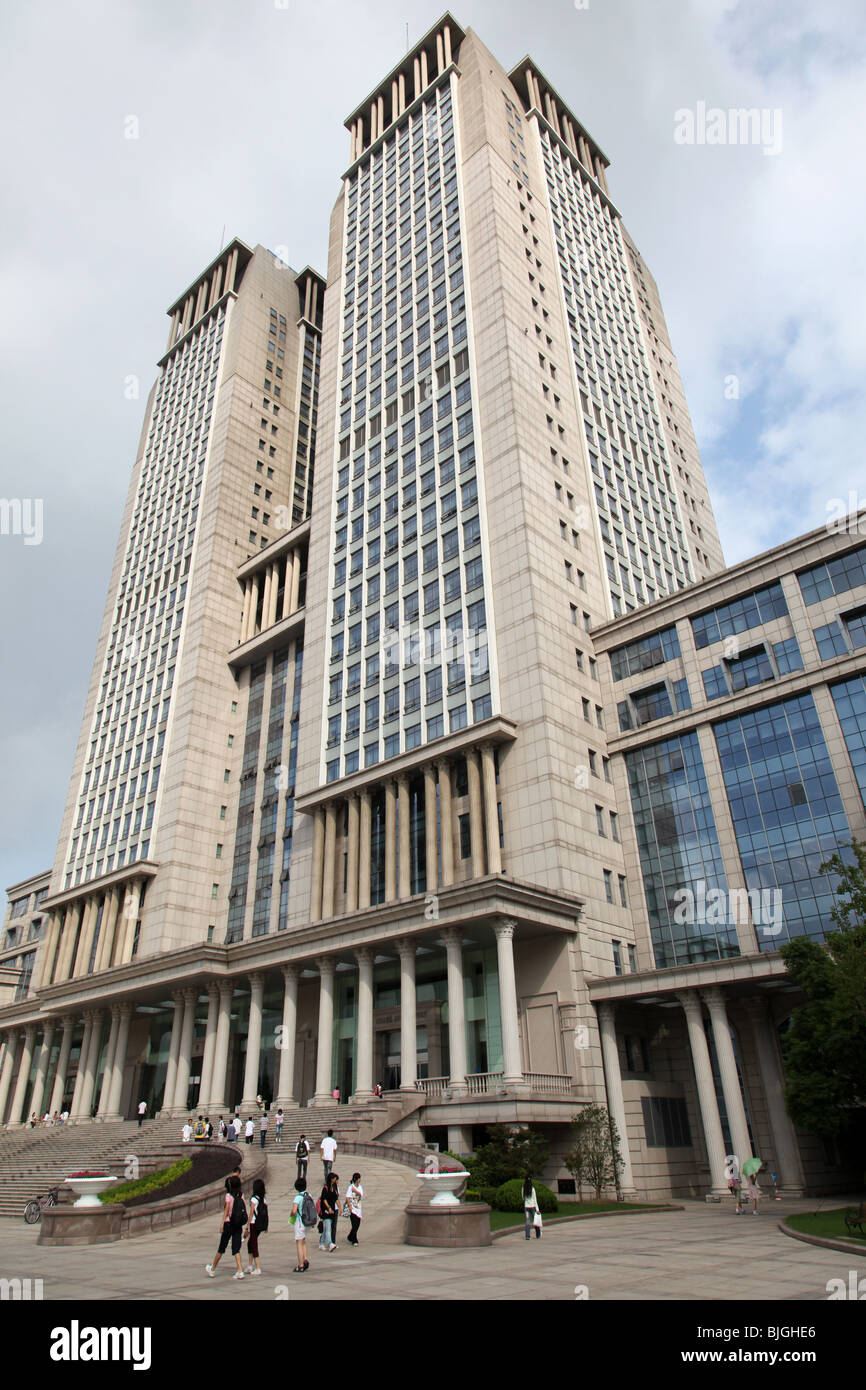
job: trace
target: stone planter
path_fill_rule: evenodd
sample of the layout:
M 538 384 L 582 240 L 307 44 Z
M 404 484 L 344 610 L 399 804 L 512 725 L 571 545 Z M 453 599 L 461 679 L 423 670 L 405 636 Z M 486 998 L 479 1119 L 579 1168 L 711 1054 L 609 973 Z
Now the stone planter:
M 407 1218 L 405 1243 L 411 1245 L 446 1248 L 467 1248 L 489 1246 L 492 1242 L 490 1226 L 490 1207 L 485 1203 L 468 1203 L 438 1204 L 429 1202 L 420 1206 L 411 1204 L 405 1209 Z
M 69 1206 L 48 1208 L 43 1211 L 37 1244 L 58 1247 L 91 1245 L 114 1242 L 121 1239 L 124 1210 L 122 1204 L 104 1205 L 97 1200 L 98 1209 L 91 1207 L 80 1208 L 75 1204 Z
M 458 1194 L 468 1181 L 470 1174 L 466 1171 L 446 1171 L 417 1173 L 417 1178 L 422 1185 L 419 1191 L 419 1198 L 433 1206 L 455 1207 L 460 1205 Z
M 63 1181 L 71 1188 L 77 1199 L 73 1204 L 74 1208 L 87 1208 L 92 1210 L 101 1209 L 103 1205 L 100 1200 L 99 1194 L 107 1190 L 119 1180 L 114 1176 L 82 1178 L 68 1177 Z

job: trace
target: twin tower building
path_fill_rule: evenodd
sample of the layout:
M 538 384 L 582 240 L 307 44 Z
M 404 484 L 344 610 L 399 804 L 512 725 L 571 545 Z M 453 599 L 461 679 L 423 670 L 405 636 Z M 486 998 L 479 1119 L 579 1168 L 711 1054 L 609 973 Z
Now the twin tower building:
M 69 1107 L 73 1121 L 133 1116 L 139 1102 L 173 1115 L 270 1101 L 285 1108 L 348 1101 L 365 1135 L 471 1151 L 490 1123 L 531 1123 L 551 1140 L 550 1183 L 566 1192 L 573 1117 L 590 1101 L 607 1104 L 623 1139 L 622 1191 L 652 1196 L 725 1189 L 727 1155 L 764 1157 L 789 1192 L 849 1182 L 844 1151 L 797 1131 L 784 1111 L 780 1040 L 795 1002 L 777 948 L 795 934 L 824 935 L 834 897 L 819 863 L 866 826 L 866 550 L 855 529 L 823 529 L 727 570 L 656 286 L 611 197 L 605 154 L 530 58 L 508 71 L 447 13 L 349 117 L 348 164 L 331 220 L 327 277 L 235 239 L 175 301 L 134 464 L 53 868 L 13 887 L 0 942 L 0 1122 Z

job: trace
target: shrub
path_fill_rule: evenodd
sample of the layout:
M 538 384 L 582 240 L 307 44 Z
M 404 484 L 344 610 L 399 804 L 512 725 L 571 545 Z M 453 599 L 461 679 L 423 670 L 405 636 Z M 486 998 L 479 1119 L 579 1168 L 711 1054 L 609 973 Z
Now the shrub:
M 480 1192 L 467 1189 L 464 1195 L 464 1201 L 468 1203 L 475 1203 L 480 1202 L 483 1200 Z
M 473 1188 L 493 1187 L 497 1188 L 511 1179 L 523 1178 L 527 1172 L 533 1173 L 543 1171 L 549 1152 L 549 1144 L 545 1137 L 525 1126 L 515 1130 L 504 1125 L 490 1127 L 488 1142 L 478 1148 L 471 1163 L 472 1181 Z
M 512 1179 L 502 1184 L 495 1192 L 494 1200 L 492 1204 L 496 1209 L 502 1211 L 516 1212 L 524 1210 L 523 1179 Z M 542 1213 L 555 1213 L 558 1209 L 557 1199 L 551 1190 L 542 1184 L 535 1181 L 534 1186 L 539 1205 Z
M 183 1158 L 167 1168 L 148 1175 L 142 1178 L 121 1184 L 108 1192 L 101 1194 L 100 1200 L 105 1203 L 116 1203 L 154 1191 L 169 1185 L 192 1167 L 192 1158 Z
M 481 1186 L 479 1190 L 480 1192 L 480 1200 L 494 1208 L 495 1202 L 497 1188 L 489 1186 Z

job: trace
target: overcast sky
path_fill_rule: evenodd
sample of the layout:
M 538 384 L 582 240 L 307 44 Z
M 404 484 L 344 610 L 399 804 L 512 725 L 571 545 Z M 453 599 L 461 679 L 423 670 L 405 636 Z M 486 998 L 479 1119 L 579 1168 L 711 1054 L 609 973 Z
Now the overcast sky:
M 231 236 L 288 250 L 292 265 L 326 268 L 328 218 L 349 153 L 343 119 L 402 56 L 440 16 L 438 3 L 328 0 L 45 0 L 31 6 L 18 1 L 0 16 L 0 104 L 3 120 L 0 239 L 0 498 L 43 498 L 43 543 L 0 534 L 4 675 L 0 691 L 0 889 L 52 864 L 121 514 L 147 393 L 168 333 L 164 310 Z M 659 284 L 729 564 L 824 523 L 831 500 L 859 490 L 865 502 L 864 143 L 866 8 L 862 0 L 511 0 L 458 0 L 454 17 L 475 30 L 508 69 L 528 52 L 609 156 L 611 193 Z M 708 107 L 766 109 L 772 154 L 757 144 L 679 144 L 675 112 Z M 123 382 L 132 375 L 142 382 L 139 400 L 126 399 Z

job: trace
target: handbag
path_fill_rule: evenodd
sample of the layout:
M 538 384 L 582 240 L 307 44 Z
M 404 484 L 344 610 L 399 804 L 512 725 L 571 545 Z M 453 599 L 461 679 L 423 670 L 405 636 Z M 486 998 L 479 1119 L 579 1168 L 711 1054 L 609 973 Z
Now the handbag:
M 344 1200 L 341 1209 L 341 1215 L 345 1218 L 350 1218 L 350 1211 L 348 1203 L 346 1200 Z
M 533 1219 L 533 1227 L 535 1228 L 542 1229 L 543 1225 L 542 1218 L 540 1210 L 536 1209 Z

